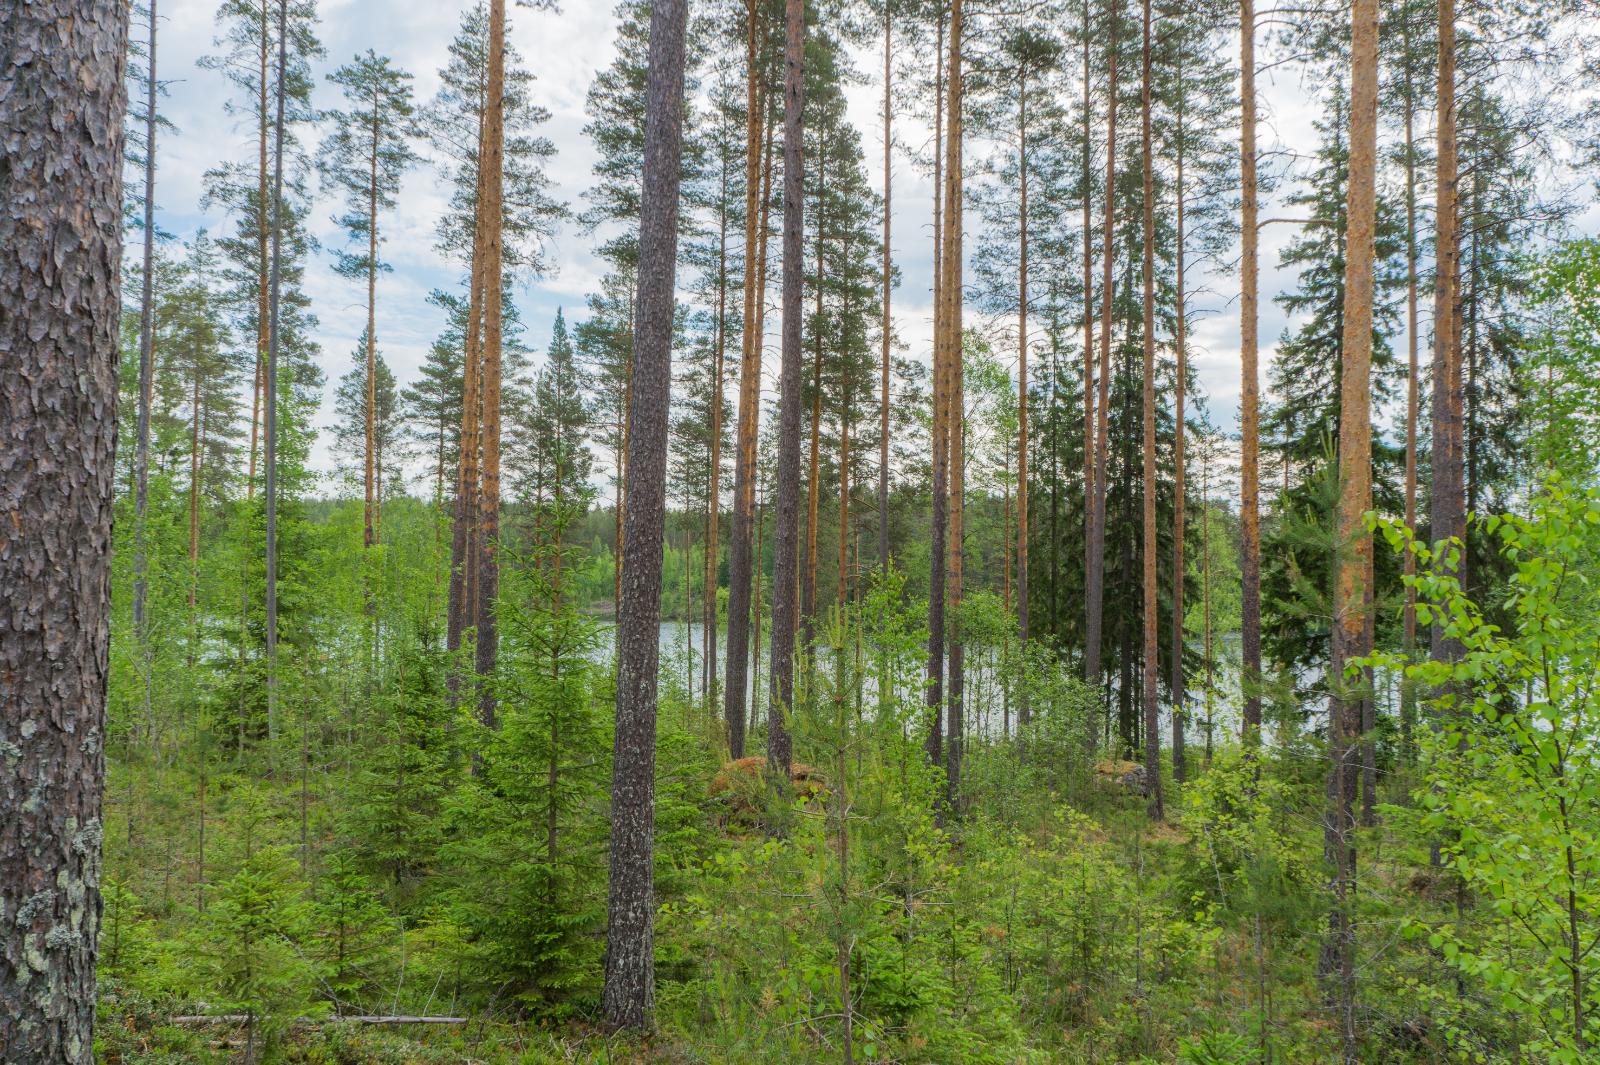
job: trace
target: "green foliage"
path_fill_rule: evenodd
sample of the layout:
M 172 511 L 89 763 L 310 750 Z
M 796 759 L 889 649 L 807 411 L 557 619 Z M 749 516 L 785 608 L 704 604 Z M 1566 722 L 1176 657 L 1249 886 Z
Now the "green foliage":
M 1414 580 L 1423 602 L 1418 614 L 1463 648 L 1458 662 L 1431 660 L 1406 667 L 1430 692 L 1436 727 L 1422 740 L 1427 771 L 1417 798 L 1426 811 L 1422 825 L 1440 841 L 1447 865 L 1494 918 L 1489 922 L 1434 921 L 1412 925 L 1459 975 L 1498 1005 L 1502 1037 L 1540 1061 L 1583 1062 L 1600 1033 L 1585 990 L 1600 971 L 1590 948 L 1600 932 L 1595 915 L 1600 899 L 1600 785 L 1590 753 L 1600 739 L 1600 695 L 1593 682 L 1600 669 L 1600 610 L 1593 583 L 1600 561 L 1600 492 L 1551 478 L 1530 501 L 1528 514 L 1485 518 L 1482 533 L 1495 538 L 1511 569 L 1503 631 L 1463 591 L 1456 573 L 1461 551 L 1458 542 L 1427 545 L 1412 541 L 1402 525 L 1382 526 L 1391 545 L 1416 554 L 1423 572 Z M 1455 1040 L 1468 1047 L 1476 1038 L 1462 1033 Z M 1393 666 L 1398 659 L 1379 655 L 1377 661 Z M 1448 1003 L 1437 1004 L 1447 1017 L 1454 1011 Z
M 234 792 L 231 829 L 235 832 L 204 910 L 195 915 L 188 937 L 186 962 L 193 994 L 211 1012 L 244 1014 L 247 1018 L 247 1061 L 257 1045 L 267 1054 L 275 1053 L 291 1020 L 316 1014 L 321 968 L 305 951 L 314 920 L 306 884 L 288 846 L 267 841 L 271 814 L 265 796 L 247 787 Z

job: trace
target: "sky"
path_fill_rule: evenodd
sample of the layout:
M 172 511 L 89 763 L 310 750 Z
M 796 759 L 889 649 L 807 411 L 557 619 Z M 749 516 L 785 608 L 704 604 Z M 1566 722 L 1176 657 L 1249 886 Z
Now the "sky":
M 217 0 L 162 0 L 158 62 L 167 93 L 162 110 L 175 127 L 158 142 L 158 227 L 187 240 L 202 226 L 219 233 L 228 220 L 201 209 L 203 173 L 222 159 L 248 158 L 255 149 L 250 124 L 224 109 L 231 92 L 220 73 L 199 68 L 197 59 L 215 50 Z M 551 113 L 543 131 L 559 150 L 550 167 L 553 196 L 580 211 L 596 155 L 584 131 L 586 94 L 595 75 L 615 58 L 615 22 L 609 0 L 567 0 L 557 12 L 510 7 L 511 40 L 536 76 L 533 97 Z M 439 169 L 425 164 L 407 174 L 395 213 L 384 221 L 391 272 L 378 280 L 378 338 L 382 354 L 402 386 L 413 381 L 444 316 L 425 299 L 432 289 L 457 287 L 460 272 L 434 250 L 434 226 L 446 203 L 446 186 Z M 320 35 L 327 54 L 316 64 L 315 106 L 339 107 L 339 92 L 325 76 L 370 47 L 413 75 L 417 101 L 432 98 L 464 4 L 320 0 Z M 893 187 L 894 256 L 903 278 L 892 299 L 896 330 L 909 355 L 927 360 L 932 338 L 931 261 L 932 181 L 901 152 L 895 157 Z M 317 197 L 308 224 L 323 248 L 306 267 L 305 287 L 320 323 L 316 334 L 328 380 L 318 426 L 327 430 L 333 423 L 333 384 L 349 369 L 365 322 L 364 283 L 337 276 L 332 253 L 345 239 L 332 220 L 338 206 L 329 195 Z M 1239 391 L 1237 279 L 1227 272 L 1193 278 L 1195 289 L 1207 288 L 1190 313 L 1190 369 L 1218 427 L 1235 432 Z M 596 289 L 604 266 L 593 253 L 593 240 L 568 222 L 555 236 L 552 274 L 521 286 L 513 293 L 538 363 L 559 307 L 571 323 L 583 319 L 586 293 Z M 1290 179 L 1262 204 L 1262 218 L 1284 213 L 1276 210 L 1315 145 L 1316 93 L 1289 64 L 1261 75 L 1261 150 L 1288 162 Z M 1272 351 L 1288 322 L 1271 296 L 1294 286 L 1294 272 L 1278 266 L 1279 252 L 1295 235 L 1291 225 L 1262 229 L 1260 327 L 1263 388 Z M 874 75 L 847 91 L 851 119 L 861 132 L 869 177 L 881 192 L 881 84 Z M 927 129 L 905 115 L 897 119 L 896 141 L 914 145 L 929 139 Z M 314 467 L 327 473 L 335 467 L 331 432 L 322 432 L 311 459 Z M 770 315 L 765 391 L 776 390 L 775 315 Z M 1590 208 L 1577 227 L 1585 232 L 1600 230 L 1600 210 Z M 862 54 L 857 65 L 869 74 L 881 68 L 876 54 Z M 969 222 L 969 255 L 976 236 Z

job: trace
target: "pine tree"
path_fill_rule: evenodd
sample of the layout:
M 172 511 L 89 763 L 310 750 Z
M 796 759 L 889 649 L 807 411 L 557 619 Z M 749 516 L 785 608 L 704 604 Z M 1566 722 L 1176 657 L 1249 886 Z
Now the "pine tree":
M 352 369 L 340 378 L 334 396 L 336 413 L 339 419 L 333 430 L 339 456 L 362 456 L 361 461 L 340 461 L 337 467 L 348 483 L 364 486 L 367 475 L 364 446 L 369 439 L 372 444 L 371 478 L 375 506 L 380 507 L 386 498 L 404 494 L 404 463 L 408 456 L 402 422 L 402 403 L 395 379 L 382 355 L 362 336 L 354 352 Z
M 359 251 L 339 251 L 335 269 L 343 276 L 366 281 L 365 378 L 366 395 L 362 407 L 368 416 L 363 444 L 364 468 L 363 542 L 367 548 L 378 542 L 381 500 L 379 446 L 373 419 L 381 409 L 377 347 L 377 275 L 391 268 L 378 257 L 384 238 L 380 223 L 381 213 L 393 209 L 401 178 L 416 158 L 410 146 L 414 108 L 411 100 L 410 76 L 370 50 L 328 76 L 330 81 L 342 87 L 350 108 L 328 112 L 335 128 L 321 149 L 324 182 L 345 195 L 345 212 L 337 220 L 353 244 L 364 245 Z
M 126 93 L 122 75 L 128 28 L 128 6 L 58 2 L 8 6 L 0 11 L 0 35 L 7 43 L 0 57 L 0 128 L 7 129 L 6 209 L 0 216 L 0 335 L 0 436 L 10 520 L 0 537 L 0 583 L 13 607 L 0 613 L 0 671 L 7 689 L 0 715 L 7 769 L 0 787 L 0 910 L 6 914 L 0 940 L 0 1046 L 15 1060 L 84 1065 L 94 1061 L 95 963 L 101 911 L 100 875 L 107 695 L 120 257 L 119 203 Z
M 255 135 L 257 153 L 251 162 L 224 162 L 206 173 L 202 207 L 220 205 L 236 218 L 234 232 L 217 237 L 218 246 L 228 265 L 224 272 L 237 337 L 254 339 L 255 367 L 252 393 L 247 495 L 255 496 L 269 328 L 270 242 L 276 218 L 287 251 L 280 268 L 280 352 L 295 365 L 295 379 L 308 391 L 318 383 L 303 337 L 316 324 L 298 287 L 309 245 L 304 229 L 306 159 L 296 129 L 313 121 L 310 63 L 324 54 L 316 35 L 317 17 L 314 0 L 299 0 L 285 7 L 282 34 L 272 0 L 223 0 L 216 17 L 221 31 L 214 43 L 219 52 L 200 59 L 201 67 L 221 71 L 240 96 L 224 104 L 227 111 L 248 121 Z M 278 154 L 284 154 L 288 199 L 278 211 L 272 190 L 272 176 Z M 272 142 L 275 101 L 282 98 L 286 121 L 281 150 Z M 274 61 L 281 42 L 284 54 L 281 79 Z
M 651 1025 L 654 1000 L 654 778 L 657 677 L 666 460 L 682 143 L 686 3 L 682 0 L 655 0 L 651 21 L 640 234 L 638 340 L 633 359 L 626 490 L 629 503 L 625 565 L 625 600 L 618 603 L 616 720 L 611 797 L 611 847 L 603 1003 L 607 1022 L 619 1028 L 642 1029 Z

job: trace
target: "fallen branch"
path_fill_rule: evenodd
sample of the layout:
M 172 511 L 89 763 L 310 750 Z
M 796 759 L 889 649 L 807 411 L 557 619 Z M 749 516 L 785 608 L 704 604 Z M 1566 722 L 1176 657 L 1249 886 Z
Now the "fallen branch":
M 298 1018 L 291 1022 L 294 1026 L 311 1026 L 332 1023 L 351 1023 L 371 1025 L 462 1024 L 469 1022 L 467 1017 L 408 1015 L 347 1015 L 322 1018 Z M 199 1015 L 181 1015 L 170 1018 L 171 1023 L 181 1025 L 237 1025 L 249 1023 L 252 1018 L 246 1014 L 203 1014 Z

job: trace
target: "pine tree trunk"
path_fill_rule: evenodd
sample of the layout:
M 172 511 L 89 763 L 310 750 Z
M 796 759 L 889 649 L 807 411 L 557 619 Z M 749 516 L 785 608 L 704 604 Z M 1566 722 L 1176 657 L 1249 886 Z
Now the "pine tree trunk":
M 370 143 L 368 197 L 367 320 L 365 359 L 364 512 L 363 543 L 370 549 L 377 541 L 377 516 L 375 444 L 376 387 L 375 295 L 377 266 L 377 201 L 378 197 L 377 168 L 379 149 L 379 130 L 375 103 Z M 369 593 L 367 606 L 369 613 L 375 612 L 375 606 Z
M 963 1 L 952 0 L 948 68 L 944 222 L 946 236 L 941 264 L 945 273 L 941 292 L 946 303 L 946 347 L 948 390 L 949 476 L 949 619 L 947 788 L 951 809 L 959 808 L 964 743 L 964 646 L 960 620 L 964 572 L 964 453 L 963 398 L 964 388 L 962 304 L 963 265 L 962 224 L 963 209 L 962 150 L 963 126 L 963 78 L 961 49 L 963 37 Z
M 1096 419 L 1093 489 L 1090 505 L 1089 566 L 1086 584 L 1086 614 L 1085 659 L 1086 679 L 1091 687 L 1099 687 L 1101 681 L 1108 452 L 1108 417 L 1111 356 L 1112 284 L 1115 205 L 1118 31 L 1121 15 L 1118 0 L 1112 0 L 1109 10 L 1107 142 L 1104 225 L 1102 240 L 1102 292 L 1100 356 Z
M 1159 674 L 1159 629 L 1157 499 L 1159 489 L 1156 464 L 1154 270 L 1154 184 L 1152 126 L 1151 0 L 1143 0 L 1141 113 L 1143 204 L 1143 488 L 1142 495 L 1143 525 L 1142 548 L 1143 590 L 1143 671 L 1144 753 L 1152 818 L 1164 819 L 1158 694 Z
M 1434 282 L 1434 351 L 1433 355 L 1431 536 L 1435 540 L 1464 537 L 1464 480 L 1460 398 L 1461 362 L 1457 322 L 1459 291 L 1459 226 L 1458 211 L 1457 114 L 1455 80 L 1455 0 L 1439 0 L 1437 96 L 1436 268 Z M 1459 641 L 1447 638 L 1441 626 L 1430 629 L 1431 656 L 1437 661 L 1454 662 L 1460 655 Z
M 804 0 L 786 0 L 786 35 L 784 89 L 784 190 L 781 370 L 776 488 L 776 551 L 773 584 L 767 750 L 769 769 L 786 793 L 792 765 L 792 745 L 785 718 L 793 707 L 797 606 L 798 536 L 802 385 L 801 376 L 801 334 L 803 191 L 802 131 L 804 43 Z
M 96 0 L 40 0 L 0 5 L 0 128 L 7 131 L 5 210 L 0 212 L 0 465 L 9 520 L 0 521 L 0 583 L 7 607 L 0 611 L 0 726 L 5 768 L 0 781 L 0 1056 L 39 1065 L 92 1064 L 96 945 L 100 916 L 101 848 L 119 335 L 127 4 Z
M 154 208 L 155 164 L 158 86 L 157 75 L 157 0 L 149 0 L 148 62 L 143 210 L 142 288 L 141 292 L 136 457 L 135 542 L 132 617 L 140 653 L 143 713 L 152 740 L 155 732 L 151 716 L 152 669 L 149 620 L 147 616 L 148 584 L 147 527 L 151 406 L 153 386 L 153 336 Z
M 480 112 L 474 202 L 474 237 L 469 272 L 468 312 L 463 354 L 463 396 L 456 493 L 454 505 L 450 586 L 447 619 L 447 650 L 457 652 L 467 632 L 478 620 L 478 586 L 480 498 L 480 465 L 482 400 L 481 380 L 484 308 L 484 275 L 488 257 L 483 242 L 486 232 L 487 167 L 483 164 L 488 150 L 487 87 Z M 454 664 L 447 682 L 453 699 L 459 693 L 460 671 Z
M 278 638 L 277 605 L 277 416 L 278 362 L 281 345 L 281 307 L 283 212 L 283 177 L 285 146 L 285 116 L 287 87 L 287 0 L 278 0 L 278 47 L 274 129 L 274 170 L 271 194 L 272 211 L 271 268 L 269 283 L 269 332 L 265 373 L 264 419 L 265 579 L 265 635 L 267 666 L 267 724 L 269 741 L 277 738 Z
M 1256 141 L 1255 54 L 1254 0 L 1241 0 L 1241 297 L 1240 351 L 1242 384 L 1240 406 L 1241 428 L 1240 497 L 1241 573 L 1241 681 L 1243 689 L 1242 738 L 1248 747 L 1259 742 L 1261 723 L 1260 673 L 1261 667 L 1260 596 L 1258 320 L 1258 194 Z
M 616 716 L 612 781 L 608 911 L 603 1006 L 606 1023 L 615 1028 L 642 1030 L 652 1025 L 654 997 L 654 773 L 665 488 L 682 138 L 686 0 L 654 0 L 650 34 L 644 167 L 640 225 L 639 298 L 629 419 L 630 433 L 626 494 L 628 499 L 624 598 L 618 609 Z
M 482 412 L 480 417 L 481 461 L 477 537 L 476 670 L 480 680 L 478 717 L 487 728 L 496 727 L 496 701 L 492 681 L 497 665 L 498 641 L 497 612 L 499 584 L 500 459 L 503 207 L 505 0 L 490 0 L 488 75 L 484 145 L 480 160 L 484 192 L 483 207 L 477 218 L 485 260 L 482 276 L 484 317 L 480 375 Z
M 257 265 L 256 292 L 257 302 L 256 345 L 247 482 L 247 499 L 254 499 L 262 399 L 269 332 L 269 283 L 270 265 L 268 212 L 269 194 L 269 112 L 268 85 L 270 40 L 268 34 L 269 11 L 268 0 L 261 0 L 259 11 L 261 32 L 258 56 L 257 143 L 258 150 L 256 220 Z
M 943 266 L 946 235 L 943 223 L 944 186 L 945 8 L 938 4 L 935 88 L 934 187 L 934 323 L 930 561 L 930 578 L 927 700 L 930 712 L 925 748 L 929 765 L 943 765 L 943 739 L 947 514 L 948 412 L 948 346 Z
M 889 431 L 892 319 L 891 315 L 892 271 L 891 219 L 892 185 L 891 157 L 892 141 L 892 9 L 887 3 L 884 8 L 883 202 L 882 235 L 882 322 L 881 326 L 879 460 L 877 495 L 878 516 L 877 549 L 879 568 L 886 570 L 889 564 Z
M 1025 656 L 1029 637 L 1029 485 L 1028 274 L 1028 137 L 1026 68 L 1019 85 L 1019 311 L 1019 353 L 1016 546 L 1016 611 L 1020 649 Z M 1030 717 L 1028 688 L 1026 682 L 1019 688 L 1018 722 L 1025 727 Z
M 727 169 L 725 160 L 721 168 L 721 194 L 719 200 L 719 248 L 718 252 L 716 340 L 712 397 L 710 461 L 702 591 L 703 609 L 703 655 L 702 674 L 707 718 L 715 715 L 717 666 L 718 589 L 717 568 L 720 525 L 723 419 L 726 347 L 728 192 Z
M 819 145 L 817 198 L 816 261 L 814 352 L 812 370 L 809 468 L 807 482 L 807 518 L 806 555 L 801 604 L 801 641 L 806 661 L 810 663 L 814 650 L 814 631 L 816 604 L 816 581 L 820 495 L 820 440 L 823 382 L 823 289 L 825 278 L 823 206 L 826 189 L 826 154 Z
M 729 592 L 725 703 L 725 726 L 730 757 L 736 760 L 744 756 L 747 685 L 747 661 L 751 645 L 750 624 L 753 572 L 760 559 L 752 557 L 757 436 L 760 400 L 762 339 L 756 326 L 762 294 L 758 287 L 758 216 L 764 220 L 767 202 L 760 196 L 764 173 L 762 165 L 765 100 L 760 88 L 759 53 L 760 25 L 758 0 L 746 0 L 746 147 L 742 331 L 733 513 L 729 551 Z
M 1080 179 L 1083 188 L 1082 205 L 1083 273 L 1083 331 L 1084 335 L 1083 386 L 1084 585 L 1087 592 L 1094 570 L 1093 501 L 1096 495 L 1095 431 L 1096 408 L 1095 393 L 1093 314 L 1092 150 L 1091 37 L 1091 13 L 1089 0 L 1084 0 L 1082 12 L 1083 58 L 1083 137 Z M 1091 615 L 1085 595 L 1085 618 L 1086 630 Z M 1086 654 L 1086 676 L 1090 675 Z
M 1183 72 L 1181 66 L 1176 73 L 1178 82 L 1177 121 L 1178 127 L 1175 180 L 1176 241 L 1175 346 L 1176 363 L 1174 463 L 1174 525 L 1173 529 L 1171 690 L 1172 694 L 1172 757 L 1174 783 L 1181 786 L 1187 778 L 1185 729 L 1187 725 L 1184 622 L 1186 488 L 1185 443 L 1185 405 L 1187 381 L 1186 339 L 1185 274 L 1184 99 Z
M 1373 325 L 1378 38 L 1378 0 L 1355 0 L 1352 9 L 1352 55 L 1349 168 L 1339 443 L 1340 488 L 1334 587 L 1334 618 L 1329 731 L 1329 809 L 1325 826 L 1325 851 L 1333 879 L 1333 908 L 1328 927 L 1327 972 L 1335 987 L 1343 1060 L 1350 1065 L 1357 1061 L 1356 1041 L 1353 900 L 1355 867 L 1354 802 L 1358 784 L 1355 742 L 1362 728 L 1362 686 L 1344 679 L 1345 663 L 1368 652 L 1366 642 L 1372 540 L 1364 525 L 1364 514 L 1371 509 L 1371 418 L 1370 373 Z
M 1412 78 L 1412 58 L 1409 17 L 1402 16 L 1401 22 L 1405 68 L 1403 86 L 1405 142 L 1407 321 L 1408 374 L 1407 383 L 1405 476 L 1405 521 L 1407 529 L 1414 535 L 1417 528 L 1418 466 L 1418 435 L 1420 384 L 1418 301 L 1416 166 L 1414 134 L 1415 105 Z M 1409 679 L 1403 679 L 1401 689 L 1399 760 L 1404 765 L 1409 765 L 1414 755 L 1414 730 L 1416 714 L 1415 688 Z M 1402 651 L 1409 656 L 1415 652 L 1417 627 L 1416 592 L 1407 581 L 1403 613 Z M 1416 572 L 1415 555 L 1406 550 L 1402 562 L 1404 579 L 1414 577 Z

